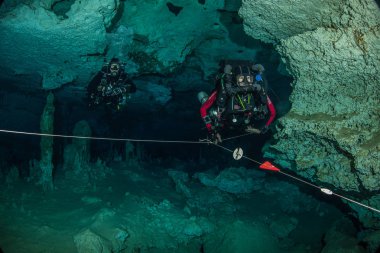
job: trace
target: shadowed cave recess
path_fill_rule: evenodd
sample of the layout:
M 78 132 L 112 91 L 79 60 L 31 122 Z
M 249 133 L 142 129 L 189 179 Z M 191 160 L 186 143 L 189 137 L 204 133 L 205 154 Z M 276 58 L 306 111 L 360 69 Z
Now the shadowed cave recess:
M 104 252 L 141 253 L 177 252 L 181 253 L 318 252 L 380 252 L 380 190 L 380 133 L 379 118 L 380 14 L 377 1 L 339 1 L 332 3 L 320 0 L 297 4 L 291 1 L 280 2 L 273 0 L 181 0 L 165 1 L 111 0 L 17 0 L 0 2 L 0 131 L 0 252 L 67 252 L 90 253 Z M 221 61 L 226 59 L 247 61 L 263 64 L 268 85 L 267 92 L 276 109 L 276 117 L 267 133 L 248 135 L 222 142 L 219 146 L 195 142 L 207 138 L 207 131 L 200 115 L 200 104 L 196 95 L 201 91 L 211 94 Z M 88 106 L 87 86 L 104 64 L 113 58 L 123 61 L 125 71 L 137 87 L 122 110 L 114 110 L 105 105 Z M 7 133 L 2 130 L 50 134 L 146 140 L 181 141 L 176 143 L 77 139 Z M 244 155 L 258 162 L 270 161 L 286 173 L 304 181 L 300 181 L 272 171 L 261 170 L 258 164 L 247 159 L 235 160 L 229 150 L 242 147 Z M 325 188 L 375 209 L 371 210 L 335 196 L 326 195 L 310 184 Z M 238 133 L 225 131 L 222 138 L 235 137 Z

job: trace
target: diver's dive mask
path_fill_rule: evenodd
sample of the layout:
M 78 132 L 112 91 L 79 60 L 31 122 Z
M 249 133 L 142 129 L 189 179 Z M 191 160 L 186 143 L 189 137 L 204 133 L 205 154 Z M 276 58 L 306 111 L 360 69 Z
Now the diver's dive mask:
M 111 63 L 110 66 L 110 71 L 111 75 L 115 76 L 119 73 L 120 69 L 120 65 L 117 63 Z
M 238 86 L 245 86 L 252 85 L 254 81 L 254 78 L 249 69 L 249 67 L 245 67 L 239 66 L 238 70 L 241 73 L 237 74 L 236 79 Z

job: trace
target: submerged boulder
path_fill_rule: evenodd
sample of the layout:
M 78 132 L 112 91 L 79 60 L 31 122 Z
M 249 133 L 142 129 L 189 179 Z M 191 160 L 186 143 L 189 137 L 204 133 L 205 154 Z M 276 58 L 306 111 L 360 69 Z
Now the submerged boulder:
M 359 240 L 356 239 L 355 236 L 356 231 L 353 225 L 349 220 L 345 219 L 341 219 L 335 223 L 327 233 L 324 239 L 325 246 L 321 252 L 324 253 L 363 253 L 367 251 L 363 247 L 359 245 Z
M 111 253 L 112 251 L 112 247 L 110 242 L 104 238 L 96 234 L 89 229 L 86 229 L 86 230 L 74 236 L 74 242 L 77 249 L 78 253 Z
M 271 221 L 270 225 L 270 229 L 271 229 L 273 234 L 277 236 L 275 237 L 282 238 L 287 238 L 292 231 L 296 228 L 298 224 L 298 220 L 296 218 L 283 215 L 284 216 L 276 217 Z
M 347 203 L 357 212 L 357 216 L 363 224 L 364 227 L 369 228 L 373 228 L 380 229 L 380 213 L 368 209 L 362 208 L 362 207 L 350 202 Z M 380 194 L 378 194 L 373 196 L 368 199 L 362 201 L 363 204 L 379 209 L 380 207 Z
M 368 246 L 369 252 L 374 253 L 379 252 L 380 248 L 380 230 L 376 230 L 378 231 L 368 231 L 364 237 L 363 236 L 363 240 Z
M 65 175 L 67 179 L 77 180 L 83 184 L 89 183 L 91 166 L 90 165 L 90 141 L 87 139 L 73 139 L 72 143 L 67 145 L 64 150 L 64 162 L 63 167 L 65 171 Z M 83 120 L 76 123 L 73 131 L 73 135 L 80 136 L 91 137 L 91 129 L 86 121 Z
M 241 221 L 236 221 L 231 224 L 226 225 L 223 229 L 219 230 L 219 233 L 210 234 L 205 237 L 204 252 L 215 253 L 227 253 L 234 252 L 245 253 L 260 252 L 271 253 L 282 252 L 279 248 L 278 242 L 276 238 L 272 235 L 264 225 L 260 224 L 248 224 Z
M 232 168 L 234 167 L 223 170 L 218 174 L 220 175 L 215 176 L 205 173 L 197 173 L 193 176 L 197 178 L 205 185 L 217 187 L 219 189 L 227 192 L 236 194 L 241 193 L 250 193 L 261 188 L 263 184 L 265 174 L 261 172 L 246 169 L 242 167 L 238 168 Z

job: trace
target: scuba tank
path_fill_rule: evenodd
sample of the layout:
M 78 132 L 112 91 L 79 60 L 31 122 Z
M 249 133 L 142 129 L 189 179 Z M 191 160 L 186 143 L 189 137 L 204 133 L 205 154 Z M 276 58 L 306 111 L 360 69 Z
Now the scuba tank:
M 197 95 L 198 101 L 202 104 L 206 102 L 208 98 L 209 97 L 207 93 L 203 91 L 199 92 Z

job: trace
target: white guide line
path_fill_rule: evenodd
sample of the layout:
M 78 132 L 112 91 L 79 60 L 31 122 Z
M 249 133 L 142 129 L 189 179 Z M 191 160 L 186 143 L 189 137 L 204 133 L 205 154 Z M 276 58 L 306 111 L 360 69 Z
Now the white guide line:
M 380 210 L 364 204 L 344 196 L 337 194 L 326 188 L 323 188 L 299 178 L 284 172 L 280 170 L 278 172 L 288 177 L 290 177 L 305 184 L 309 185 L 318 189 L 320 189 L 320 191 L 328 195 L 334 195 L 340 198 L 356 204 L 366 208 L 375 212 L 380 213 Z M 212 143 L 212 144 L 232 153 L 235 152 L 232 150 L 217 144 Z M 243 156 L 244 158 L 260 165 L 261 165 L 261 163 L 251 158 L 244 155 Z
M 19 131 L 14 131 L 10 130 L 0 129 L 0 132 L 7 133 L 16 134 L 37 136 L 54 137 L 64 138 L 83 139 L 101 140 L 118 141 L 144 142 L 167 143 L 174 143 L 197 144 L 212 144 L 234 154 L 234 151 L 218 144 L 216 144 L 208 140 L 204 141 L 194 141 L 172 140 L 165 140 L 143 139 L 117 138 L 97 137 L 80 136 L 70 135 L 61 135 L 55 134 L 39 133 Z M 284 175 L 292 178 L 303 183 L 319 189 L 324 193 L 328 195 L 334 195 L 340 198 L 356 204 L 378 213 L 380 213 L 380 210 L 356 201 L 341 195 L 334 193 L 330 190 L 326 188 L 323 188 L 308 182 L 297 177 L 291 175 L 280 170 L 278 172 Z M 241 153 L 242 157 L 260 165 L 263 164 L 251 158 L 246 156 Z
M 207 142 L 197 141 L 175 140 L 164 140 L 144 139 L 140 139 L 120 138 L 98 137 L 85 136 L 65 135 L 52 134 L 44 133 L 40 133 L 28 132 L 18 131 L 6 130 L 0 129 L 0 132 L 16 134 L 31 135 L 35 136 L 56 137 L 62 138 L 83 139 L 99 140 L 120 141 L 141 142 L 148 142 L 169 143 L 175 143 L 196 144 L 210 144 Z

